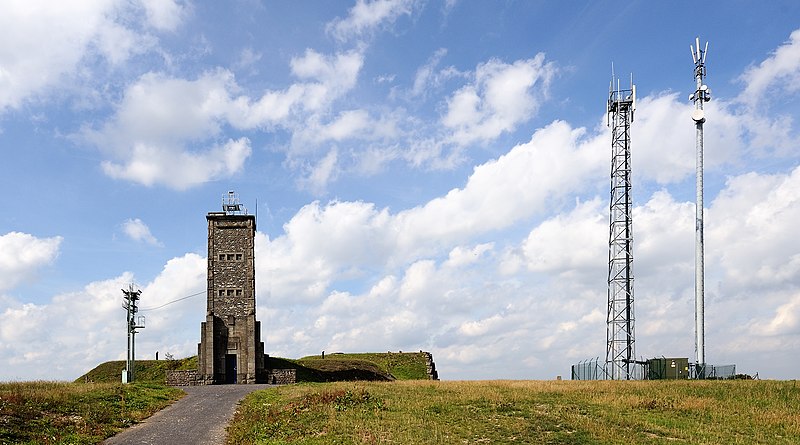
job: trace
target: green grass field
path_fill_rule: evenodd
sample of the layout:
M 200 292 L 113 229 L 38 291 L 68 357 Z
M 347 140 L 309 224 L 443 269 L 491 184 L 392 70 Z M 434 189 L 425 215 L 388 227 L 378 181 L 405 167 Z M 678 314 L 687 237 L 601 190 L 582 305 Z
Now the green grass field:
M 173 402 L 184 394 L 181 390 L 148 383 L 127 384 L 115 383 L 21 382 L 17 383 L 0 383 L 0 444 L 96 444 L 120 430 L 138 422 Z
M 671 443 L 714 444 L 800 444 L 800 388 L 795 381 L 646 381 L 642 382 L 582 381 L 496 381 L 470 382 L 397 381 L 393 382 L 308 384 L 289 386 L 253 393 L 243 401 L 229 430 L 228 444 L 512 444 L 652 444 Z

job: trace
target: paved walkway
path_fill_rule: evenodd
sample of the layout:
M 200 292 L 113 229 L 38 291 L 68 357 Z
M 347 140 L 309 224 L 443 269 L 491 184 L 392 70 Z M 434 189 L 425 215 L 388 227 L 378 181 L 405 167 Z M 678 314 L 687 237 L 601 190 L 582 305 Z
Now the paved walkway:
M 252 391 L 267 388 L 271 386 L 262 384 L 250 385 L 219 385 L 184 387 L 187 395 L 172 405 L 162 410 L 140 423 L 119 433 L 103 442 L 106 445 L 159 445 L 163 444 L 178 445 L 215 445 L 224 444 L 226 427 L 232 418 L 238 403 L 243 397 Z

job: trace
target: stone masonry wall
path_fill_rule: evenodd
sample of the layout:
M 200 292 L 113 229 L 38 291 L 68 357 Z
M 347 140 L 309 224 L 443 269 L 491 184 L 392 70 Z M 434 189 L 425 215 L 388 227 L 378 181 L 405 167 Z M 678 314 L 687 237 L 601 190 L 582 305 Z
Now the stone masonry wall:
M 198 370 L 173 370 L 171 371 L 167 371 L 166 376 L 166 386 L 194 386 L 198 385 Z
M 273 369 L 268 371 L 267 383 L 270 384 L 286 385 L 287 384 L 296 384 L 296 369 Z
M 426 365 L 426 369 L 428 376 L 431 380 L 439 380 L 438 373 L 435 367 L 435 364 L 433 360 L 432 354 L 429 352 L 422 352 L 426 357 L 427 364 Z
M 196 370 L 174 370 L 166 372 L 166 386 L 197 386 L 207 384 L 200 379 Z M 274 369 L 268 371 L 266 383 L 281 385 L 294 384 L 297 382 L 296 369 Z

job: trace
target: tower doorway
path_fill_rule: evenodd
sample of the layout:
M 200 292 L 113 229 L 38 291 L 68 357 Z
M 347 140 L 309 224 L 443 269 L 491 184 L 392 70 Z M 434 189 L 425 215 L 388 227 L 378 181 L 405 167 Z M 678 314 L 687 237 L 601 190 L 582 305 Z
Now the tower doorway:
M 237 384 L 237 354 L 226 354 L 225 365 L 225 384 Z

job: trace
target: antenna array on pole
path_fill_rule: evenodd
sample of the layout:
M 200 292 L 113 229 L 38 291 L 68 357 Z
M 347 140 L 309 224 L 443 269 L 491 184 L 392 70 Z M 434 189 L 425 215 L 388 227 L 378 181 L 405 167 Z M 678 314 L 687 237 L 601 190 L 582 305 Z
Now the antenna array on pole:
M 706 120 L 703 108 L 704 103 L 711 100 L 711 90 L 703 83 L 706 72 L 705 62 L 708 48 L 708 42 L 706 42 L 704 49 L 700 50 L 700 39 L 696 38 L 695 47 L 690 45 L 694 66 L 694 74 L 696 86 L 695 92 L 689 95 L 689 100 L 694 102 L 695 108 L 692 114 L 696 129 L 696 245 L 695 254 L 696 258 L 695 283 L 695 326 L 696 332 L 695 341 L 696 363 L 696 374 L 698 378 L 705 378 L 705 367 L 706 361 L 705 357 L 704 326 L 704 227 L 703 212 L 704 208 L 703 197 L 703 125 Z
M 240 202 L 238 194 L 234 191 L 230 191 L 226 194 L 222 196 L 222 207 L 224 212 L 229 215 L 236 215 L 247 214 L 247 210 Z
M 630 89 L 620 89 L 619 80 L 612 77 L 607 106 L 608 125 L 612 127 L 612 141 L 609 248 L 608 279 L 607 348 L 605 370 L 607 377 L 611 379 L 635 379 L 635 348 L 633 272 L 632 265 L 633 258 L 632 251 L 633 234 L 632 225 L 631 176 L 631 145 L 630 130 L 635 108 L 635 87 L 631 79 Z
M 123 288 L 124 300 L 122 307 L 126 309 L 127 317 L 127 351 L 126 368 L 122 374 L 122 383 L 128 383 L 133 382 L 135 378 L 135 335 L 138 329 L 144 328 L 144 316 L 135 316 L 139 310 L 137 304 L 141 294 L 141 290 L 134 290 L 134 285 L 130 284 L 127 290 Z

